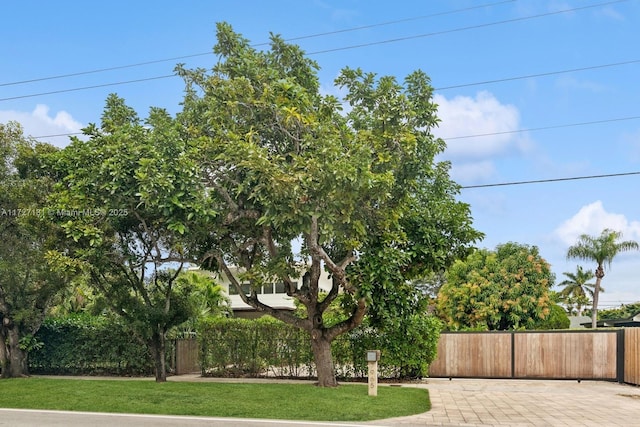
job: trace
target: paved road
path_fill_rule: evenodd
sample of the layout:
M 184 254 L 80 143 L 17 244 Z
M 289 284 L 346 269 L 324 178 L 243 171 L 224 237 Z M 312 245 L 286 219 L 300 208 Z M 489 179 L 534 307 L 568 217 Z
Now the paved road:
M 106 414 L 82 412 L 56 411 L 0 409 L 0 426 L 21 427 L 84 427 L 88 426 L 95 427 L 163 427 L 167 426 L 194 427 L 212 426 L 219 427 L 274 427 L 279 426 L 296 427 L 373 427 L 373 424 L 357 424 L 271 420 L 241 419 L 197 417 L 114 414 Z

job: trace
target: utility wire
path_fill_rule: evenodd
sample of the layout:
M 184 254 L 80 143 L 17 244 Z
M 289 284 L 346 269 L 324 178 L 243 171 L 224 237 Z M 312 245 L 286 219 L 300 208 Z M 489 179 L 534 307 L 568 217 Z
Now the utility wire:
M 554 125 L 549 126 L 529 128 L 506 131 L 459 136 L 447 137 L 439 137 L 446 141 L 460 139 L 464 139 L 477 137 L 494 136 L 498 135 L 519 133 L 562 128 L 574 127 L 623 121 L 634 120 L 640 119 L 640 115 L 636 116 L 632 116 L 617 118 L 606 119 L 575 123 Z M 66 133 L 46 135 L 36 136 L 31 138 L 40 139 L 67 136 L 82 135 L 82 132 L 75 132 L 73 133 Z
M 640 63 L 640 58 L 635 60 L 632 60 L 612 63 L 592 66 L 556 71 L 512 77 L 468 83 L 442 87 L 433 89 L 436 91 L 440 91 L 458 88 L 504 82 L 538 77 L 542 77 L 566 73 L 577 72 L 597 69 L 602 68 L 613 67 L 637 63 Z
M 466 189 L 483 188 L 505 186 L 511 186 L 529 184 L 557 182 L 578 180 L 593 179 L 627 176 L 640 175 L 640 170 L 635 172 L 631 172 L 611 174 L 596 175 L 549 179 L 536 180 L 522 181 L 516 181 L 500 183 L 487 184 L 464 186 L 459 187 L 462 189 Z
M 439 32 L 418 35 L 401 38 L 391 39 L 363 44 L 312 52 L 307 55 L 312 55 L 336 51 L 358 48 L 413 39 L 479 28 L 548 16 L 562 13 L 566 13 L 600 6 L 629 1 L 630 0 L 614 0 L 607 2 L 601 3 L 575 8 L 518 18 L 490 23 L 458 28 Z M 168 78 L 173 77 L 178 77 L 174 74 L 169 75 L 158 76 L 133 80 L 117 82 L 46 92 L 2 98 L 0 98 L 0 101 L 5 101 L 76 91 L 126 84 L 135 83 Z M 459 87 L 463 87 L 476 85 L 529 78 L 539 76 L 545 76 L 570 72 L 623 65 L 640 62 L 640 60 L 630 60 L 630 61 L 586 67 L 576 69 L 566 70 L 514 77 L 494 80 L 485 82 L 471 83 L 440 88 L 435 90 L 444 90 Z
M 486 7 L 496 6 L 501 4 L 514 2 L 516 0 L 504 0 L 498 2 L 490 3 L 420 16 L 406 18 L 379 23 L 326 32 L 319 33 L 285 39 L 286 42 L 315 38 L 367 29 L 430 18 L 440 16 L 458 13 Z M 159 63 L 179 60 L 214 54 L 211 52 L 198 53 L 136 63 L 78 72 L 12 82 L 4 83 L 0 83 L 0 87 L 7 86 L 17 85 L 42 81 L 72 77 L 83 75 L 99 73 L 110 71 L 137 67 Z M 262 43 L 252 44 L 253 47 L 268 45 L 267 41 Z
M 540 127 L 520 129 L 509 131 L 505 131 L 470 135 L 447 137 L 440 137 L 446 141 L 460 139 L 464 139 L 477 137 L 492 136 L 525 132 L 546 130 L 564 128 L 598 124 L 622 121 L 635 120 L 640 119 L 640 116 L 631 116 L 629 117 L 616 118 L 610 119 L 596 120 L 592 121 L 575 123 L 555 125 Z
M 33 94 L 16 96 L 4 98 L 0 98 L 0 101 L 5 101 L 19 99 L 42 96 L 47 95 L 64 93 L 85 90 L 104 87 L 143 82 L 177 77 L 174 73 L 170 75 L 158 76 L 139 79 L 124 81 L 94 85 L 74 88 L 68 89 L 63 89 L 54 91 L 44 92 Z
M 314 52 L 309 54 L 320 54 L 353 49 L 397 42 L 446 34 L 464 31 L 472 29 L 476 29 L 516 22 L 544 17 L 587 9 L 602 6 L 628 1 L 630 0 L 614 0 L 612 1 L 556 11 L 516 18 L 469 26 L 435 32 L 384 40 L 380 41 L 329 49 Z
M 542 77 L 597 69 L 627 65 L 631 64 L 640 63 L 640 59 L 604 64 L 575 68 L 571 69 L 559 70 L 521 76 L 507 77 L 498 79 L 467 83 L 434 88 L 434 91 L 442 91 L 457 88 L 491 84 L 525 79 L 537 77 Z M 177 77 L 174 73 L 170 75 L 166 75 L 146 78 L 126 81 L 115 82 L 89 86 L 46 92 L 4 98 L 0 98 L 0 101 L 4 101 L 55 94 L 84 90 L 103 87 L 114 86 L 149 81 Z

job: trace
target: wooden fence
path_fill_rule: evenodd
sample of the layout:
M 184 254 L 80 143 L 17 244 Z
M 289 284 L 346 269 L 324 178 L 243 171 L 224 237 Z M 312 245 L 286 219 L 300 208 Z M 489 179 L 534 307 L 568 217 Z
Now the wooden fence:
M 563 331 L 489 332 L 442 333 L 438 345 L 438 355 L 435 361 L 431 364 L 429 374 L 433 377 L 519 378 L 572 379 L 589 379 L 612 380 L 637 384 L 640 374 L 640 357 L 637 352 L 640 341 L 640 330 Z
M 625 342 L 624 351 L 624 382 L 632 384 L 640 385 L 640 328 L 626 328 L 624 331 L 624 338 Z

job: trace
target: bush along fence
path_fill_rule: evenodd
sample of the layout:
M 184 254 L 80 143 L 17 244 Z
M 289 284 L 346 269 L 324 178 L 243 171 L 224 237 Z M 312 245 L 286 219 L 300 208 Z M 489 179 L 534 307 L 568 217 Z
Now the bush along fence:
M 198 329 L 200 348 L 200 368 L 203 375 L 232 377 L 245 376 L 254 377 L 265 376 L 302 378 L 315 376 L 313 358 L 308 335 L 304 332 L 278 321 L 265 317 L 257 320 L 233 319 L 216 319 L 201 323 Z M 428 316 L 415 316 L 398 325 L 383 330 L 362 326 L 348 334 L 341 335 L 333 342 L 332 351 L 338 378 L 363 378 L 367 376 L 366 350 L 380 349 L 383 355 L 379 365 L 379 373 L 382 378 L 416 378 L 426 376 L 429 364 L 435 357 L 441 324 L 436 318 Z M 177 358 L 190 357 L 185 354 L 177 354 Z
M 45 321 L 35 336 L 36 345 L 29 353 L 29 364 L 30 372 L 36 374 L 71 375 L 110 375 L 133 376 L 153 375 L 154 366 L 146 347 L 119 321 L 103 317 L 78 315 L 64 318 L 52 318 Z
M 184 374 L 196 371 L 205 376 L 236 377 L 267 377 L 310 378 L 315 376 L 314 362 L 308 335 L 304 332 L 268 317 L 255 320 L 228 318 L 210 319 L 199 323 L 196 339 L 167 340 L 167 364 L 170 373 Z M 64 318 L 47 319 L 35 337 L 35 344 L 29 354 L 30 373 L 38 374 L 69 375 L 108 375 L 131 376 L 153 375 L 154 367 L 146 346 L 133 335 L 122 322 L 110 318 L 80 315 Z M 429 364 L 435 357 L 441 324 L 436 318 L 429 316 L 416 316 L 404 320 L 401 324 L 383 330 L 363 326 L 336 339 L 333 344 L 333 355 L 338 378 L 364 378 L 367 374 L 365 351 L 373 349 L 382 350 L 379 372 L 382 378 L 414 378 L 426 376 Z

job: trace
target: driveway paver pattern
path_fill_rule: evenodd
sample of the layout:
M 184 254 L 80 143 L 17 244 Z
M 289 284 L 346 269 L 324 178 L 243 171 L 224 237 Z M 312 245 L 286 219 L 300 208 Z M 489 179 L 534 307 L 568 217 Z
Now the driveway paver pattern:
M 640 426 L 640 388 L 633 386 L 611 382 L 589 381 L 541 380 L 447 379 L 429 379 L 426 384 L 415 385 L 428 388 L 432 405 L 431 411 L 414 416 L 375 421 L 370 424 L 407 427 L 420 426 L 508 427 L 585 426 L 601 427 Z

